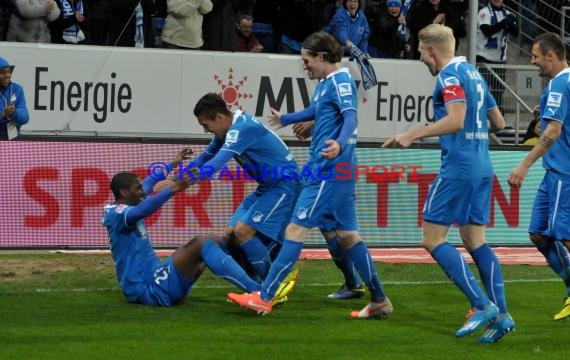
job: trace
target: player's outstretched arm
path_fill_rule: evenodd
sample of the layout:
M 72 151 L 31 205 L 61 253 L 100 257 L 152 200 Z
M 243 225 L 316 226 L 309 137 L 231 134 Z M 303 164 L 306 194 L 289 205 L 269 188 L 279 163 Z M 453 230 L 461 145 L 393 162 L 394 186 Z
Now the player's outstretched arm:
M 145 178 L 142 182 L 142 186 L 145 194 L 150 195 L 154 190 L 159 191 L 167 185 L 170 184 L 161 179 L 167 179 L 168 174 L 182 162 L 185 160 L 189 159 L 193 152 L 192 148 L 184 148 L 178 152 L 168 164 L 166 164 L 166 168 L 162 170 L 166 173 L 163 173 L 164 177 L 156 176 L 149 176 Z M 157 183 L 161 182 L 161 184 Z
M 268 123 L 276 130 L 289 125 L 303 122 L 315 119 L 316 112 L 314 107 L 309 107 L 301 111 L 287 114 L 283 114 L 273 108 L 271 108 L 272 115 L 268 116 L 267 119 Z
M 430 137 L 439 136 L 454 133 L 463 129 L 466 112 L 466 106 L 465 102 L 454 102 L 447 105 L 446 107 L 448 115 L 436 122 L 426 126 L 416 128 L 397 135 L 385 142 L 382 146 L 382 148 L 393 146 L 404 148 L 409 147 L 414 140 Z

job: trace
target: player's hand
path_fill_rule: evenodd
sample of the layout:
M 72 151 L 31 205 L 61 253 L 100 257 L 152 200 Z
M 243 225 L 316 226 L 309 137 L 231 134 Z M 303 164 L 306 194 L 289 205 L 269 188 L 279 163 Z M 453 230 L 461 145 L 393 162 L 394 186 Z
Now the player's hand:
M 341 149 L 340 150 L 340 145 L 334 140 L 327 140 L 326 139 L 325 144 L 329 146 L 320 151 L 320 153 L 323 157 L 329 159 L 333 159 L 337 157 L 340 153 Z
M 444 13 L 440 13 L 434 18 L 433 23 L 436 24 L 444 24 L 445 20 L 445 15 Z
M 283 127 L 282 123 L 281 122 L 281 113 L 275 109 L 274 108 L 270 108 L 272 114 L 267 117 L 267 120 L 270 125 L 276 130 L 277 130 Z
M 406 148 L 410 146 L 414 139 L 407 132 L 405 133 L 399 134 L 393 137 L 387 141 L 382 145 L 382 148 L 385 148 L 389 146 L 397 147 L 402 148 Z
M 160 181 L 156 183 L 153 189 L 154 192 L 159 192 L 167 187 L 171 186 L 171 185 L 176 181 L 171 178 L 167 178 L 167 179 Z
M 521 164 L 521 165 L 517 166 L 509 175 L 507 181 L 508 183 L 511 187 L 519 189 L 522 185 L 523 182 L 527 175 L 528 174 L 529 168 Z
M 176 166 L 180 163 L 190 158 L 191 157 L 189 156 L 193 154 L 193 150 L 190 148 L 184 148 L 172 159 L 172 163 Z
M 3 115 L 5 117 L 10 117 L 15 111 L 15 104 L 12 103 L 8 105 L 4 108 Z
M 294 124 L 292 128 L 294 135 L 300 140 L 305 140 L 311 137 L 311 131 L 314 126 L 314 120 L 310 121 L 299 123 Z

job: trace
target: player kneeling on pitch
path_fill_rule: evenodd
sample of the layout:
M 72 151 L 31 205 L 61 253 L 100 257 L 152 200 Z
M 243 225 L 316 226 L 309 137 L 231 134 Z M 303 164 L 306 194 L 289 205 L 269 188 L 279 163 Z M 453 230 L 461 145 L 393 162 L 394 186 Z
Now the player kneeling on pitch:
M 185 190 L 196 182 L 188 177 L 171 182 L 154 195 L 150 195 L 157 182 L 151 175 L 141 182 L 135 174 L 122 172 L 112 176 L 111 187 L 116 202 L 105 206 L 102 223 L 107 229 L 119 284 L 128 301 L 155 306 L 169 306 L 184 299 L 192 286 L 202 273 L 205 265 L 215 274 L 230 281 L 243 290 L 249 292 L 259 290 L 260 284 L 251 279 L 239 265 L 232 258 L 218 247 L 220 240 L 217 235 L 197 236 L 179 248 L 162 263 L 153 249 L 145 224 L 144 219 L 158 210 L 176 193 Z M 192 153 L 191 149 L 182 149 L 169 164 L 169 170 L 175 167 Z

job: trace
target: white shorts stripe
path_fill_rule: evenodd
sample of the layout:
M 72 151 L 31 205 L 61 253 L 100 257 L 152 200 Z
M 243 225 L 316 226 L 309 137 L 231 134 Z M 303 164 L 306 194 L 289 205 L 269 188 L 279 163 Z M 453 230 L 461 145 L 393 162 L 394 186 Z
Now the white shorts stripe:
M 311 206 L 311 210 L 309 214 L 309 217 L 311 217 L 314 210 L 319 200 L 323 190 L 324 186 L 326 182 L 327 181 L 322 181 L 318 192 L 312 207 Z

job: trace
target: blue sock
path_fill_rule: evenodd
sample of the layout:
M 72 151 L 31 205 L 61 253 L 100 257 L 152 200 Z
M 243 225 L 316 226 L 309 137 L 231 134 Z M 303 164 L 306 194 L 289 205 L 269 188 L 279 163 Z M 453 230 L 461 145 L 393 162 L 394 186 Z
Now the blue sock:
M 282 246 L 277 256 L 273 263 L 265 280 L 262 285 L 260 293 L 261 298 L 266 301 L 271 300 L 274 296 L 277 289 L 281 283 L 286 277 L 288 275 L 300 256 L 303 246 L 303 242 L 299 242 L 285 239 L 283 242 Z
M 431 251 L 431 255 L 438 263 L 447 275 L 464 294 L 466 295 L 472 306 L 482 310 L 490 302 L 481 289 L 467 263 L 461 254 L 448 242 L 444 242 Z
M 361 277 L 364 283 L 365 283 L 371 294 L 371 300 L 375 302 L 382 302 L 386 297 L 374 264 L 367 247 L 361 240 L 347 250 L 346 250 L 349 256 Z
M 265 279 L 271 265 L 269 253 L 266 246 L 263 243 L 258 237 L 254 235 L 251 239 L 239 245 L 240 248 L 245 252 L 247 260 L 251 265 L 256 273 L 261 279 Z
M 480 276 L 488 296 L 490 300 L 498 306 L 499 312 L 503 314 L 508 312 L 506 301 L 503 275 L 501 270 L 501 266 L 497 257 L 487 242 L 484 244 L 472 252 L 471 255 L 477 266 L 478 267 Z
M 328 249 L 334 262 L 344 275 L 345 283 L 349 288 L 355 288 L 361 286 L 361 282 L 354 265 L 352 261 L 348 255 L 346 250 L 341 246 L 336 236 L 327 240 Z
M 201 257 L 206 265 L 214 274 L 231 282 L 235 285 L 247 292 L 256 291 L 260 289 L 261 285 L 250 278 L 242 268 L 235 262 L 233 258 L 221 250 L 213 240 L 206 240 L 201 250 Z
M 566 286 L 568 296 L 570 296 L 570 261 L 568 251 L 561 241 L 554 240 L 552 241 L 547 241 L 543 246 L 537 246 L 538 250 L 544 255 L 548 264 L 551 268 L 564 282 Z

